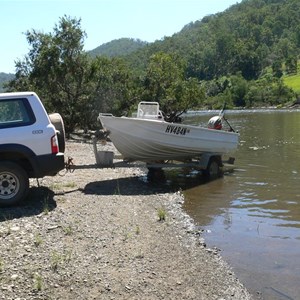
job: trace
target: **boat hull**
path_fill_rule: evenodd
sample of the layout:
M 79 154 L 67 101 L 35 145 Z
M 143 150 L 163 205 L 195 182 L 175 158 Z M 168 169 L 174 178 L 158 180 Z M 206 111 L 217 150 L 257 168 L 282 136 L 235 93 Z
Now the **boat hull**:
M 218 130 L 214 130 L 200 127 L 181 124 L 169 123 L 164 121 L 134 118 L 108 116 L 99 114 L 99 118 L 102 124 L 103 128 L 109 131 L 109 136 L 117 149 L 122 155 L 125 160 L 136 160 L 150 162 L 161 160 L 184 160 L 194 158 L 204 153 L 215 153 L 221 155 L 232 151 L 237 148 L 239 135 L 237 133 Z

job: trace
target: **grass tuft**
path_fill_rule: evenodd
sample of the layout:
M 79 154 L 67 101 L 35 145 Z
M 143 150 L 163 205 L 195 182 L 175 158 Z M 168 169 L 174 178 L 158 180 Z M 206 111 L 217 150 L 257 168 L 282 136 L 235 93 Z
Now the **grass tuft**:
M 40 291 L 42 290 L 43 284 L 43 280 L 41 275 L 37 273 L 36 275 L 35 273 L 34 280 L 34 286 L 35 290 Z
M 34 245 L 37 247 L 41 245 L 43 241 L 42 236 L 40 234 L 36 234 L 35 237 L 34 241 Z
M 164 208 L 159 208 L 157 212 L 158 217 L 160 222 L 165 221 L 166 221 L 166 212 Z

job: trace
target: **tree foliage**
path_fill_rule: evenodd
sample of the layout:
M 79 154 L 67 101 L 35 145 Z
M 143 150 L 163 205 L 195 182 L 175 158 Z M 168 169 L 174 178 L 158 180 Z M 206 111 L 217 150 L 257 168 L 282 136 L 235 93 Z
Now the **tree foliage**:
M 200 21 L 188 24 L 178 33 L 150 44 L 140 44 L 134 52 L 118 47 L 125 39 L 109 45 L 117 48 L 118 57 L 99 55 L 93 56 L 83 50 L 86 34 L 81 28 L 81 20 L 65 16 L 61 18 L 51 33 L 45 33 L 34 30 L 25 33 L 30 49 L 24 59 L 16 61 L 16 76 L 9 84 L 9 90 L 33 90 L 40 94 L 48 110 L 60 112 L 65 120 L 67 131 L 72 131 L 77 127 L 88 129 L 97 127 L 97 116 L 99 112 L 111 112 L 117 115 L 128 115 L 140 100 L 159 102 L 169 121 L 176 121 L 176 116 L 189 109 L 222 107 L 225 101 L 232 107 L 253 107 L 271 105 L 281 105 L 295 99 L 295 94 L 285 86 L 282 79 L 283 75 L 297 73 L 300 50 L 300 2 L 296 0 L 244 0 L 239 4 L 234 5 L 222 13 L 205 17 Z
M 43 33 L 35 30 L 27 31 L 26 36 L 30 49 L 28 54 L 23 61 L 19 60 L 16 65 L 16 79 L 10 84 L 14 89 L 23 90 L 35 90 L 41 95 L 49 111 L 57 111 L 64 115 L 66 122 L 67 131 L 73 130 L 80 121 L 80 112 L 85 110 L 89 92 L 89 69 L 88 71 L 89 61 L 87 56 L 83 51 L 85 34 L 80 27 L 80 20 L 72 19 L 68 17 L 64 16 L 54 28 L 54 33 Z
M 96 120 L 97 115 L 101 112 L 108 112 L 116 114 L 126 114 L 130 109 L 134 96 L 135 89 L 133 80 L 129 70 L 125 64 L 124 61 L 118 58 L 97 57 L 91 62 L 90 69 L 90 84 L 91 84 L 89 105 L 91 106 L 92 115 L 88 109 L 86 112 L 86 116 L 88 120 L 91 120 L 91 115 Z
M 146 74 L 143 87 L 142 100 L 147 101 L 155 101 L 160 103 L 161 108 L 169 121 L 175 121 L 177 116 L 188 110 L 191 107 L 199 106 L 200 101 L 204 99 L 204 93 L 200 86 L 199 82 L 195 79 L 189 79 L 185 78 L 185 65 L 183 60 L 179 56 L 167 54 L 160 52 L 151 57 Z
M 278 61 L 284 65 L 287 60 L 295 66 L 296 60 L 292 61 L 290 57 L 298 57 L 300 53 L 299 49 L 300 41 L 300 2 L 296 0 L 245 0 L 238 4 L 234 5 L 222 13 L 205 17 L 200 21 L 188 24 L 179 33 L 149 45 L 128 57 L 132 67 L 139 69 L 145 65 L 151 56 L 159 51 L 178 55 L 187 62 L 187 69 L 190 77 L 195 77 L 201 80 L 210 80 L 227 75 L 231 75 L 242 72 L 242 76 L 248 80 L 257 80 L 266 66 L 271 66 L 273 62 Z

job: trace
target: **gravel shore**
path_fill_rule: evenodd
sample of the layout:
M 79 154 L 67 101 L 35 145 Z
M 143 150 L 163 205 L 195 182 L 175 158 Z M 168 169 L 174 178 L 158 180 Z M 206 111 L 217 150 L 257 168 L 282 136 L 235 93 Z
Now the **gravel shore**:
M 19 207 L 0 209 L 0 299 L 26 300 L 31 299 L 203 299 L 235 299 L 239 300 L 253 299 L 215 249 L 207 249 L 199 231 L 193 225 L 193 221 L 180 209 L 184 199 L 181 194 L 151 184 L 142 180 L 147 170 L 136 168 L 96 168 L 93 145 L 89 142 L 71 140 L 66 143 L 66 156 L 70 156 L 79 168 L 72 172 L 42 179 L 38 184 L 36 180 L 31 180 L 31 189 L 28 199 Z

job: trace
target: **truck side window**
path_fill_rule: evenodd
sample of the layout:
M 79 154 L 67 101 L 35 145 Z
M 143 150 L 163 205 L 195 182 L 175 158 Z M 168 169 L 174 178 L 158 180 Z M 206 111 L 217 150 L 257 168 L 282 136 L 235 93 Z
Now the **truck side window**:
M 8 100 L 4 100 L 0 101 L 0 128 L 5 128 L 23 126 L 30 125 L 34 123 L 35 121 L 34 115 L 28 103 L 27 99 L 6 99 Z

